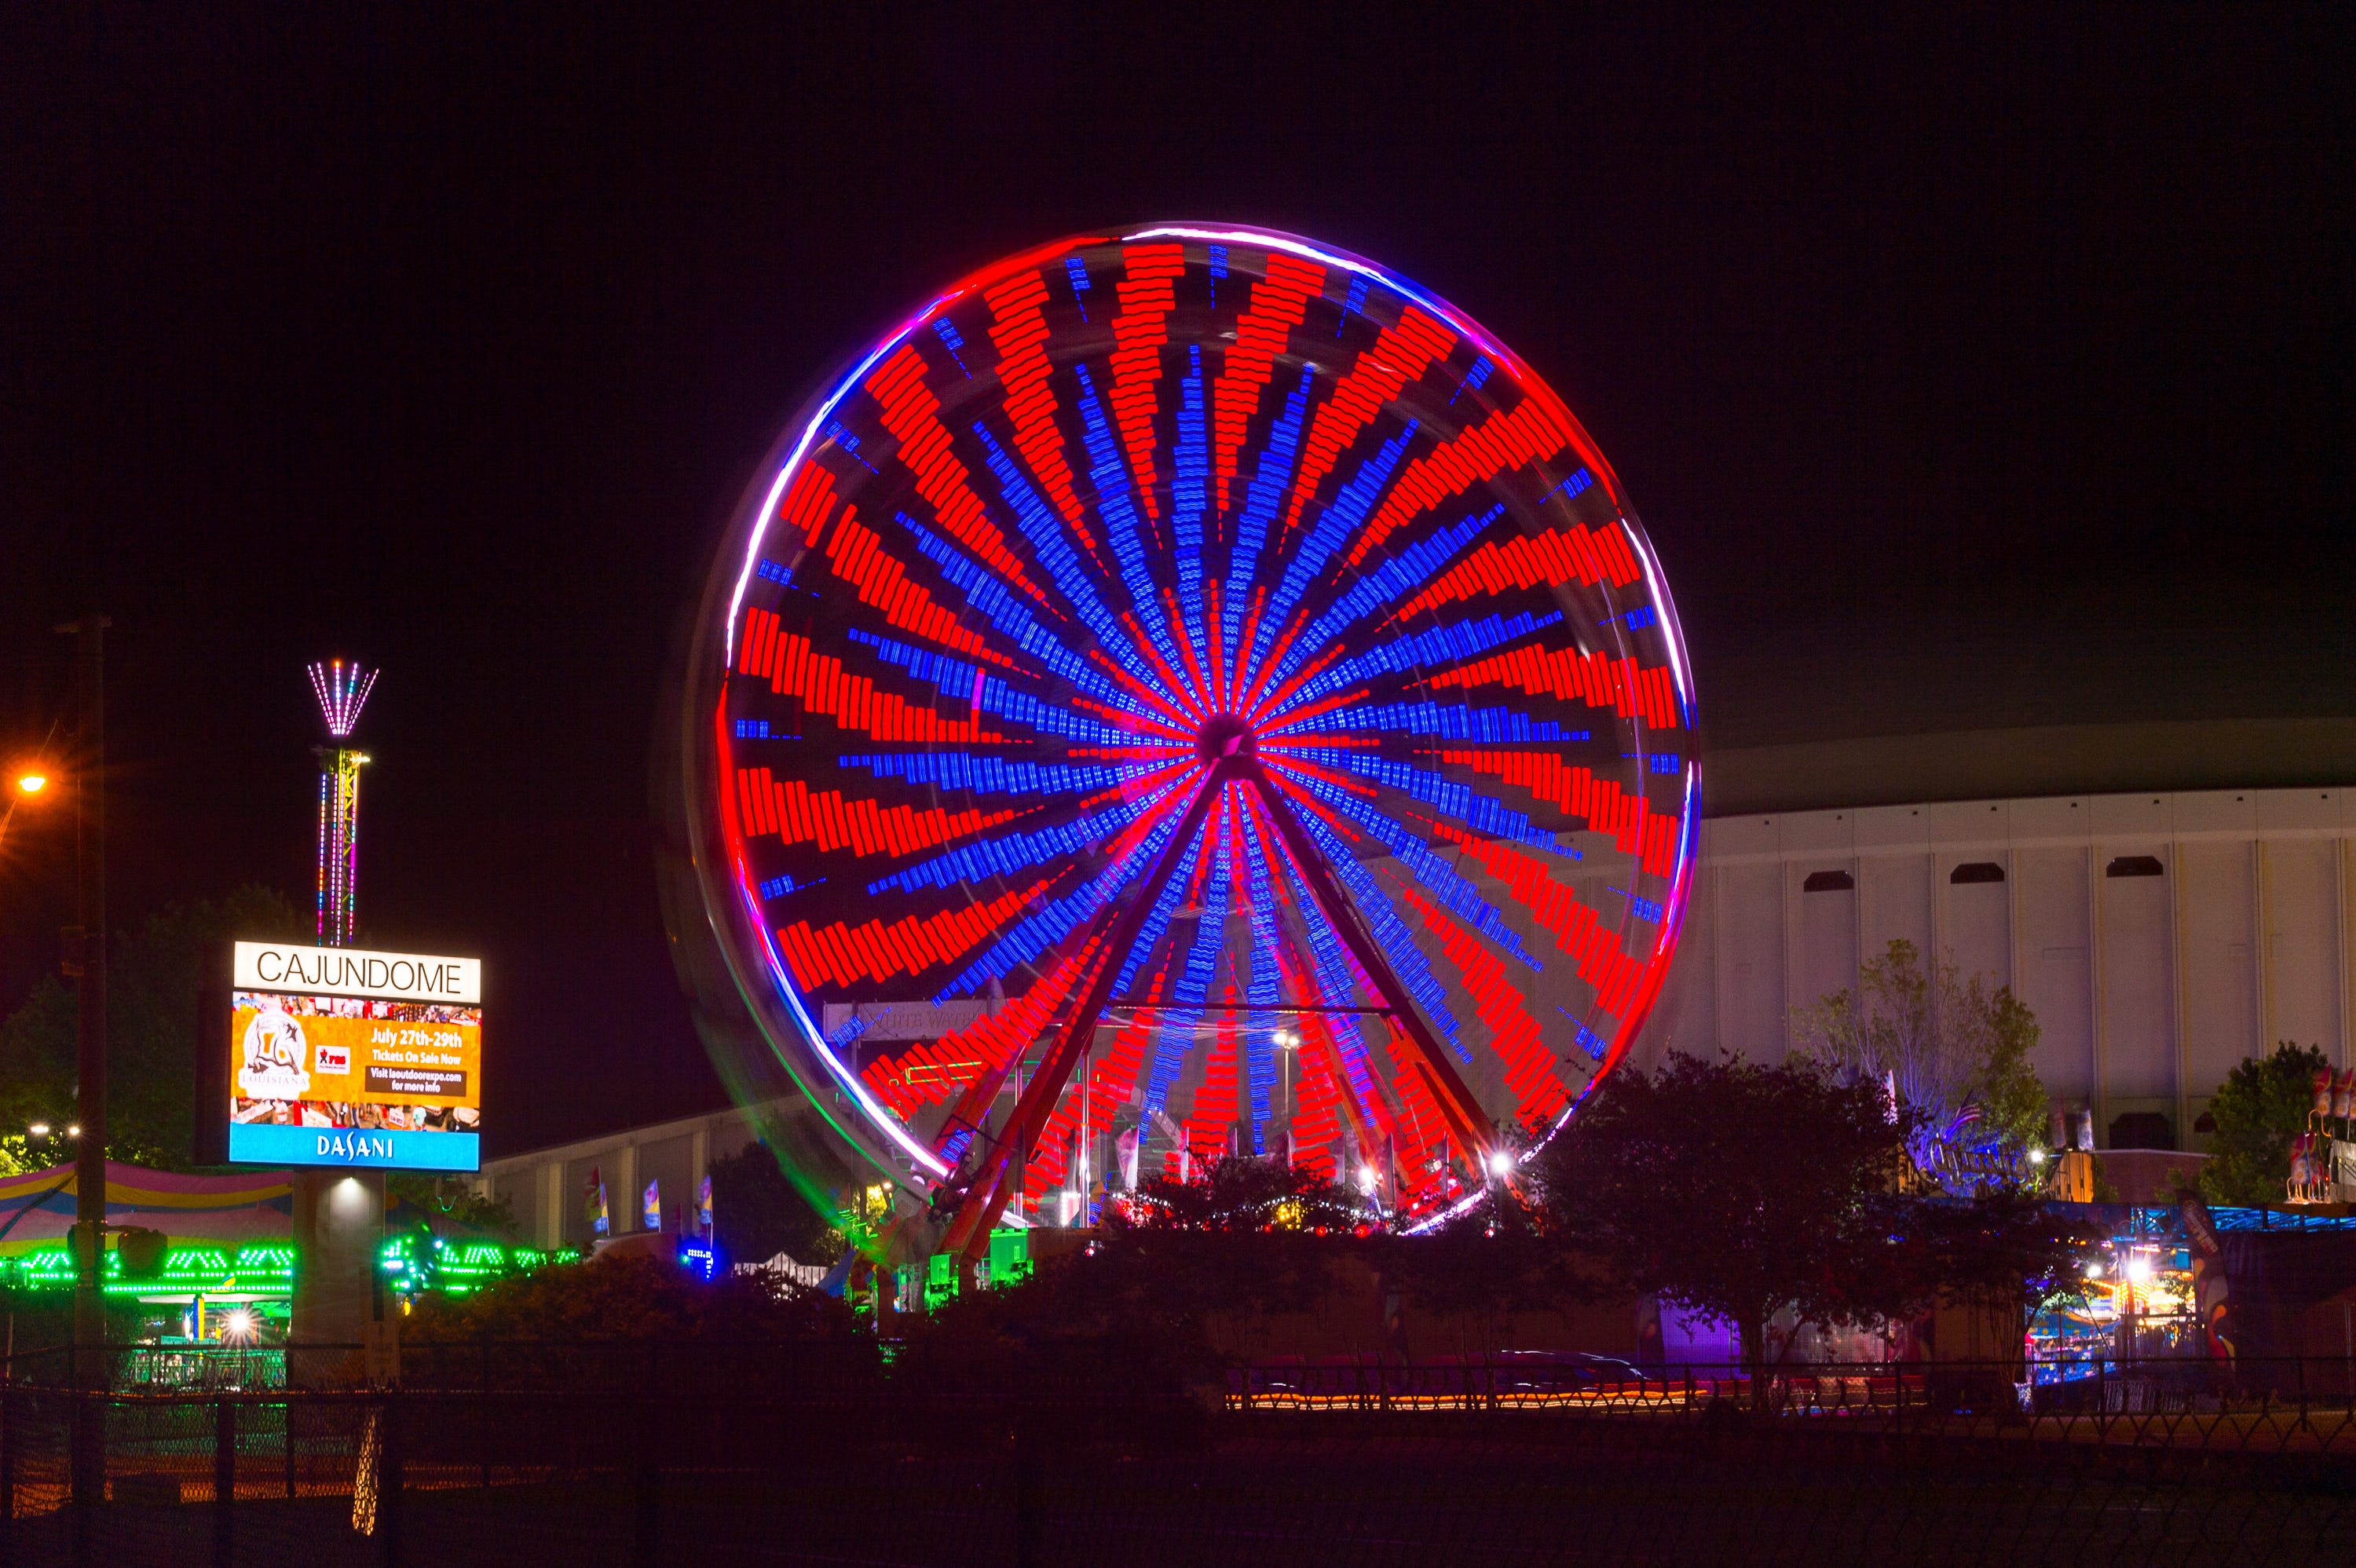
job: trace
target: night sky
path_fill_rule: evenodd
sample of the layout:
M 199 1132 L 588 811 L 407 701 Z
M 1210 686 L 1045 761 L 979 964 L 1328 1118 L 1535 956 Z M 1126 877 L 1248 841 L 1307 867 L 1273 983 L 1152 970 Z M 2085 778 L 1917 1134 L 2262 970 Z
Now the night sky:
M 1518 349 L 1581 415 L 1633 496 L 1678 595 L 1709 739 L 1719 746 L 1932 730 L 2169 718 L 2356 715 L 2351 475 L 2356 48 L 2345 10 L 2166 7 L 2092 25 L 2038 16 L 1890 37 L 1842 22 L 1549 18 L 1531 27 L 1344 7 L 1289 26 L 1280 10 L 952 5 L 880 8 L 8 7 L 0 17 L 0 749 L 27 752 L 69 703 L 71 643 L 48 628 L 93 603 L 108 612 L 114 920 L 257 879 L 309 900 L 318 720 L 301 667 L 338 652 L 385 668 L 368 711 L 361 923 L 369 944 L 485 955 L 494 1007 L 486 1121 L 493 1154 L 720 1103 L 671 974 L 649 870 L 650 729 L 667 660 L 720 527 L 787 415 L 842 356 L 966 269 L 1060 233 L 1151 217 L 1227 219 L 1301 231 L 1370 256 L 1439 292 Z M 55 963 L 71 863 L 62 834 L 22 813 L 0 849 L 0 1008 Z

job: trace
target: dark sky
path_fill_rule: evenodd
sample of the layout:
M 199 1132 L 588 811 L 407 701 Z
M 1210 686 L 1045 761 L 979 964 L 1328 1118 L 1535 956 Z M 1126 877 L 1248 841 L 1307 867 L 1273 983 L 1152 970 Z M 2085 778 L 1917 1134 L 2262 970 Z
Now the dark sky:
M 2039 15 L 1888 36 L 1847 21 L 1591 19 L 1552 6 L 1532 26 L 1344 6 L 1289 24 L 1281 8 L 389 6 L 7 8 L 0 31 L 0 745 L 25 748 L 63 707 L 70 645 L 48 628 L 91 603 L 108 611 L 116 921 L 256 878 L 308 900 L 316 720 L 301 667 L 339 651 L 385 667 L 369 714 L 362 931 L 375 944 L 485 954 L 497 1007 L 487 1118 L 494 1153 L 718 1101 L 671 978 L 648 867 L 648 732 L 669 645 L 719 526 L 786 414 L 843 353 L 965 269 L 1065 231 L 1146 217 L 1226 219 L 1303 231 L 1383 261 L 1468 310 L 1554 381 L 1618 467 L 1672 575 L 1715 744 L 2074 720 L 2356 713 L 2351 623 L 2351 22 L 2331 7 L 2158 7 L 2088 24 Z M 54 832 L 21 816 L 0 852 L 0 1008 L 54 962 L 66 871 Z

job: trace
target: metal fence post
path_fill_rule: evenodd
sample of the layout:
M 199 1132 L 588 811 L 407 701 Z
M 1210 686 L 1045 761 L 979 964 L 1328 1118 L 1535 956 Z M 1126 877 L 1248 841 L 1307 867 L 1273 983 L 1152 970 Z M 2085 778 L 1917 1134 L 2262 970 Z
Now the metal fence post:
M 404 1466 L 402 1441 L 402 1399 L 396 1394 L 387 1392 L 380 1405 L 380 1447 L 377 1529 L 382 1568 L 394 1568 L 400 1560 L 400 1538 L 403 1500 Z
M 0 1568 L 12 1568 L 16 1561 L 14 1522 L 16 1509 L 16 1480 L 20 1435 L 19 1414 L 16 1392 L 12 1387 L 0 1388 Z
M 487 1491 L 491 1488 L 491 1432 L 492 1417 L 491 1376 L 492 1371 L 490 1341 L 487 1336 L 480 1346 L 480 1390 L 477 1408 L 480 1485 Z
M 663 1433 L 652 1390 L 642 1403 L 634 1441 L 637 1455 L 630 1469 L 633 1488 L 633 1534 L 631 1561 L 635 1568 L 655 1568 L 659 1561 L 659 1477 Z
M 1014 1511 L 1013 1524 L 1015 1568 L 1035 1568 L 1041 1560 L 1045 1509 L 1044 1468 L 1038 1450 L 1039 1430 L 1026 1414 L 1018 1413 L 1013 1427 Z
M 233 1505 L 238 1434 L 237 1405 L 230 1396 L 222 1395 L 215 1403 L 213 1552 L 214 1568 L 230 1568 L 233 1555 Z
M 96 1395 L 78 1382 L 70 1392 L 69 1430 L 73 1558 L 77 1568 L 85 1568 L 91 1561 L 96 1509 L 104 1493 L 103 1412 L 95 1407 Z M 82 1370 L 77 1362 L 75 1372 L 78 1381 Z M 92 1461 L 92 1450 L 98 1455 L 95 1465 Z

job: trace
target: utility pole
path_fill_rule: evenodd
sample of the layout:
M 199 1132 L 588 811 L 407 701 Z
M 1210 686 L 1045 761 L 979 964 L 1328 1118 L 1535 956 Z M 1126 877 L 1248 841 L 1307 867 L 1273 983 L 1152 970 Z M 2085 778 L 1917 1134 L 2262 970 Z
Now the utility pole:
M 77 1204 L 74 1339 L 84 1376 L 94 1382 L 105 1380 L 102 1349 L 106 1336 L 102 1287 L 106 1201 L 107 1096 L 105 1000 L 108 949 L 105 897 L 105 826 L 102 647 L 107 618 L 91 613 L 63 630 L 76 634 L 80 716 L 75 783 L 78 886 L 77 892 L 78 1114 L 81 1133 L 76 1157 Z

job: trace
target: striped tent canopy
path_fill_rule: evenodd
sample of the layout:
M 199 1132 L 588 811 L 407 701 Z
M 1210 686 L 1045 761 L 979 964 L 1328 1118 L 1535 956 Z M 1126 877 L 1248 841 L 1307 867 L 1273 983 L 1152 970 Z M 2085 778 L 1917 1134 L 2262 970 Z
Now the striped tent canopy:
M 112 1161 L 107 1163 L 107 1223 L 152 1229 L 176 1240 L 251 1241 L 291 1239 L 293 1221 L 293 1171 L 260 1170 L 221 1175 L 192 1175 L 158 1171 Z M 0 1180 L 0 1256 L 16 1255 L 65 1238 L 75 1220 L 78 1193 L 75 1167 L 66 1164 Z

